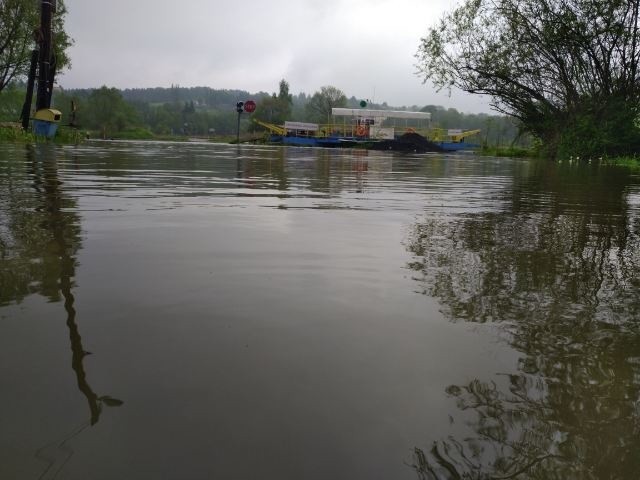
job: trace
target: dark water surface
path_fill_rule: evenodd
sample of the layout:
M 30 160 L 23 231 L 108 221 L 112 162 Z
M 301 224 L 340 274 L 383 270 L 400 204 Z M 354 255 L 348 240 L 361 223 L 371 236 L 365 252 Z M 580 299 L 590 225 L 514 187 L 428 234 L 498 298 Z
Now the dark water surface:
M 72 147 L 0 145 L 0 479 L 507 479 L 636 479 L 640 470 L 640 177 L 622 168 L 455 156 L 407 156 L 373 152 L 179 144 L 93 143 Z

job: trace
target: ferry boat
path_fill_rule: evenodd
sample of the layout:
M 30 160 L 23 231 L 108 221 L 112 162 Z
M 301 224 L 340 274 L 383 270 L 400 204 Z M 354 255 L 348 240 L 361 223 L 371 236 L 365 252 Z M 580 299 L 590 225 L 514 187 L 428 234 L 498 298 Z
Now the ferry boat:
M 355 147 L 379 150 L 412 151 L 417 152 L 447 152 L 477 149 L 479 144 L 468 142 L 467 138 L 478 134 L 480 130 L 465 131 L 460 129 L 448 130 L 424 127 L 424 123 L 429 124 L 431 117 L 430 113 L 424 112 L 341 108 L 332 108 L 333 119 L 342 119 L 342 123 L 338 122 L 324 125 L 313 123 L 287 121 L 282 125 L 276 125 L 254 119 L 254 121 L 269 131 L 269 143 L 300 146 L 325 147 Z M 403 121 L 404 125 L 397 126 Z

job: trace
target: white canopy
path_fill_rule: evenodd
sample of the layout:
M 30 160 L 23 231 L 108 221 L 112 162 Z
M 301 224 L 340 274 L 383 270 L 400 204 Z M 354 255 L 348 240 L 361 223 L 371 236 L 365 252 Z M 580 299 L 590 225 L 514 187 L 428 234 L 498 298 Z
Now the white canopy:
M 315 131 L 319 131 L 319 125 L 314 123 L 295 122 L 289 121 L 285 121 L 284 126 L 285 130 L 294 130 Z
M 388 118 L 401 119 L 431 120 L 431 113 L 425 112 L 401 111 L 362 109 L 339 108 L 332 108 L 332 116 L 346 116 L 364 118 L 384 119 Z

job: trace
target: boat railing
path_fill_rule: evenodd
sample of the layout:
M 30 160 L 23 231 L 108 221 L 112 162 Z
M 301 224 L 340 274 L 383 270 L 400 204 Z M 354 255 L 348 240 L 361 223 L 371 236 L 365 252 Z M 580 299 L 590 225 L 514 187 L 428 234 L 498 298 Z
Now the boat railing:
M 376 138 L 376 134 L 375 129 L 368 125 L 344 124 L 321 124 L 316 135 L 323 138 L 332 137 L 363 138 L 372 139 Z M 430 129 L 424 128 L 400 127 L 397 126 L 393 127 L 387 127 L 394 129 L 394 136 L 400 136 L 407 133 L 417 133 L 425 137 L 429 136 Z

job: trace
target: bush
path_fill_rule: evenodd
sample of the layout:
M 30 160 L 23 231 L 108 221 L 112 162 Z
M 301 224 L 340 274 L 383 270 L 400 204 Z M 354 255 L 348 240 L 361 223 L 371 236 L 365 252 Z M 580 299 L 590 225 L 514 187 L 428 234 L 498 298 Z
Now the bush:
M 156 139 L 153 133 L 147 129 L 139 127 L 135 128 L 131 128 L 112 134 L 110 138 L 122 140 L 147 140 Z
M 35 141 L 34 135 L 30 132 L 25 132 L 19 124 L 9 123 L 4 124 L 0 124 L 0 141 L 9 142 L 17 142 L 26 143 Z
M 484 145 L 480 151 L 481 155 L 490 156 L 500 157 L 523 158 L 531 158 L 536 157 L 540 154 L 535 149 L 531 148 L 525 148 L 512 146 L 508 147 L 490 146 Z

